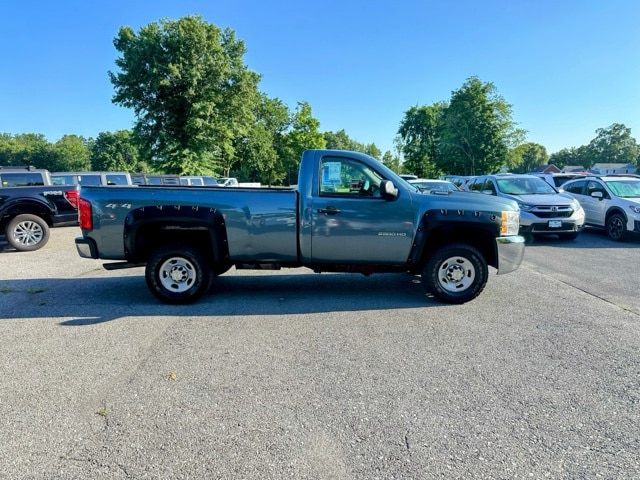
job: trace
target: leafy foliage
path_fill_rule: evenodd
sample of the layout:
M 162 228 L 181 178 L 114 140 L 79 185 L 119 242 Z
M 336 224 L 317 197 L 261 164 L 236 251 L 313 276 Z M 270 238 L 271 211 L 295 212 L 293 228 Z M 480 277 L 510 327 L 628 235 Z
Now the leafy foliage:
M 92 144 L 90 148 L 91 164 L 92 169 L 98 171 L 117 171 L 140 172 L 146 171 L 146 167 L 140 161 L 137 147 L 133 139 L 131 132 L 126 130 L 121 130 L 113 133 L 109 132 L 101 132 Z
M 234 141 L 238 138 L 246 137 L 254 121 L 254 105 L 258 98 L 257 86 L 260 76 L 243 65 L 245 46 L 230 29 L 221 30 L 214 25 L 204 22 L 200 16 L 187 16 L 176 21 L 162 20 L 142 28 L 137 34 L 129 27 L 122 27 L 113 44 L 122 55 L 115 61 L 119 72 L 108 72 L 116 92 L 112 102 L 133 109 L 136 116 L 134 132 L 148 161 L 159 162 L 166 173 L 191 174 L 212 172 L 217 163 L 227 170 L 237 161 Z
M 588 154 L 591 161 L 588 166 L 598 163 L 629 163 L 639 166 L 640 147 L 636 141 L 631 135 L 631 130 L 622 124 L 616 123 L 607 128 L 601 128 L 596 130 L 596 136 L 588 145 Z
M 511 151 L 509 164 L 510 170 L 516 173 L 529 173 L 537 167 L 547 164 L 549 159 L 545 146 L 532 142 L 528 142 L 518 146 Z
M 406 111 L 398 131 L 403 143 L 402 149 L 405 159 L 403 168 L 408 173 L 412 173 L 424 178 L 436 177 L 442 173 L 439 164 L 440 132 L 442 128 L 443 115 L 447 107 L 443 102 L 428 106 L 415 106 Z

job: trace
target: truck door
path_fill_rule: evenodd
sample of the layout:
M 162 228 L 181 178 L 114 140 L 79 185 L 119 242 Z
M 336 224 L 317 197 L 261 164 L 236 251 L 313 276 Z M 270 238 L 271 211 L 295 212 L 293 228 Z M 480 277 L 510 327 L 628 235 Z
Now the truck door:
M 318 194 L 314 196 L 311 212 L 311 252 L 313 261 L 325 263 L 357 263 L 402 264 L 407 261 L 413 240 L 413 211 L 411 197 L 405 192 L 401 192 L 396 199 L 389 201 L 382 198 L 379 192 L 379 186 L 384 177 L 370 166 L 356 159 L 336 156 L 323 158 L 320 164 Z

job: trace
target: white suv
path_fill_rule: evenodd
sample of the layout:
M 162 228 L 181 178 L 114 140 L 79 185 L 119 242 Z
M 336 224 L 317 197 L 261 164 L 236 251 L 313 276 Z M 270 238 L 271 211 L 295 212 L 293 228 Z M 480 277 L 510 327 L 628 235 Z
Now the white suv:
M 619 176 L 610 176 L 594 177 L 590 176 L 583 179 L 577 179 L 566 182 L 562 187 L 564 191 L 578 200 L 585 210 L 587 225 L 605 228 L 607 233 L 610 238 L 617 241 L 626 239 L 631 232 L 640 233 L 640 178 Z

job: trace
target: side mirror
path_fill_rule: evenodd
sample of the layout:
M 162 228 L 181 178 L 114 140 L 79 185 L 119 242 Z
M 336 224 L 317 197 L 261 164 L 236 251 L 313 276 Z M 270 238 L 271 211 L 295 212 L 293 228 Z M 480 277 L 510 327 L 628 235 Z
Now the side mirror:
M 593 191 L 590 196 L 597 199 L 602 200 L 603 198 L 603 193 L 600 191 Z
M 392 200 L 396 198 L 398 194 L 398 190 L 394 184 L 391 180 L 382 180 L 380 187 L 381 196 L 386 200 Z

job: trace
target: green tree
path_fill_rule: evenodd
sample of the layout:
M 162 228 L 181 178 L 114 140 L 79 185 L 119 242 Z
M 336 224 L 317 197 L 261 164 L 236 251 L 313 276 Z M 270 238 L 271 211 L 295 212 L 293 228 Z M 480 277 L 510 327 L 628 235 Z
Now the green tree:
M 439 153 L 440 133 L 442 122 L 442 116 L 446 108 L 446 104 L 442 102 L 427 106 L 415 106 L 406 111 L 397 132 L 401 140 L 402 153 L 404 158 L 403 169 L 406 173 L 413 173 L 421 177 L 435 177 L 442 173 L 438 165 Z
M 90 155 L 89 145 L 93 142 L 77 135 L 65 135 L 53 144 L 51 159 L 48 168 L 52 171 L 86 171 L 91 170 Z
M 279 184 L 285 176 L 285 172 L 278 160 L 277 147 L 282 141 L 282 137 L 290 124 L 290 114 L 286 105 L 280 99 L 271 99 L 263 94 L 257 106 L 255 123 L 250 130 L 249 135 L 238 144 L 236 148 L 243 161 L 239 163 L 237 176 L 243 181 L 258 181 L 268 185 Z M 225 176 L 229 176 L 231 172 L 225 172 Z
M 550 155 L 548 163 L 552 164 L 561 169 L 567 166 L 581 166 L 588 170 L 593 163 L 591 157 L 588 146 L 584 145 L 576 148 L 563 149 Z
M 330 149 L 341 150 L 358 151 L 362 151 L 363 145 L 354 140 L 349 137 L 344 129 L 337 132 L 324 132 L 323 134 L 326 144 L 326 148 Z
M 298 171 L 301 155 L 305 149 L 325 148 L 326 142 L 323 134 L 319 131 L 320 123 L 317 119 L 312 116 L 312 110 L 308 102 L 298 102 L 296 110 L 292 117 L 291 128 L 283 137 L 283 140 L 280 146 L 279 156 L 285 175 L 284 180 L 287 185 L 297 182 Z
M 439 165 L 446 173 L 471 175 L 495 172 L 506 164 L 509 148 L 518 144 L 525 132 L 516 128 L 512 118 L 512 107 L 498 94 L 495 86 L 491 82 L 483 83 L 476 77 L 470 77 L 461 88 L 453 92 L 448 107 L 444 110 L 442 129 L 439 143 L 442 155 Z
M 137 34 L 129 27 L 121 27 L 113 45 L 121 55 L 116 61 L 119 72 L 108 72 L 115 89 L 113 103 L 135 110 L 136 119 L 133 130 L 145 159 L 158 162 L 165 173 L 193 174 L 214 170 L 217 164 L 228 170 L 237 160 L 235 149 L 236 139 L 245 137 L 254 122 L 254 106 L 258 96 L 257 85 L 261 76 L 247 68 L 242 59 L 247 49 L 229 28 L 223 30 L 206 22 L 199 16 L 187 16 L 176 21 L 165 19 L 142 28 Z
M 99 171 L 119 171 L 138 172 L 146 170 L 139 160 L 138 150 L 133 138 L 131 132 L 127 130 L 121 130 L 114 132 L 100 132 L 90 148 L 90 157 L 92 170 Z
M 13 135 L 5 133 L 0 138 L 0 165 L 11 166 L 33 166 L 39 168 L 46 168 L 51 169 L 53 156 L 51 143 L 46 139 L 44 135 L 32 133 Z
M 387 150 L 383 155 L 381 160 L 383 164 L 397 173 L 400 173 L 401 167 L 400 157 L 396 155 L 393 155 L 391 151 Z
M 510 155 L 510 169 L 516 173 L 527 173 L 535 169 L 536 167 L 544 165 L 550 160 L 545 147 L 539 144 L 531 142 L 528 142 L 520 145 L 514 149 L 512 151 Z
M 597 163 L 629 163 L 637 165 L 640 153 L 640 148 L 637 142 L 631 135 L 631 129 L 622 124 L 615 123 L 607 128 L 601 128 L 596 130 L 596 136 L 588 145 L 589 164 L 584 166 L 589 168 Z

